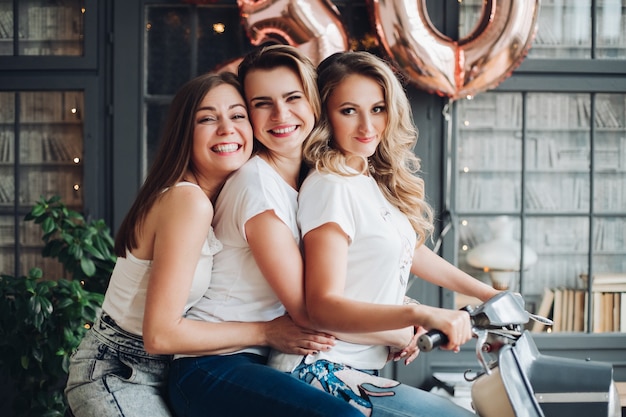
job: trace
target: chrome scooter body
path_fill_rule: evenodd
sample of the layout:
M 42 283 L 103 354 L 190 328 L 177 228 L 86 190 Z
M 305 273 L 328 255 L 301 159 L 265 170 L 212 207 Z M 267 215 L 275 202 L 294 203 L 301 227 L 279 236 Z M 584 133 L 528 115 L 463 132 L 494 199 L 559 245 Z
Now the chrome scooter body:
M 612 366 L 607 363 L 542 355 L 538 350 L 530 333 L 523 328 L 532 319 L 551 325 L 550 320 L 531 314 L 525 310 L 523 298 L 517 293 L 503 292 L 475 308 L 465 307 L 471 317 L 473 334 L 477 338 L 476 355 L 482 369 L 472 381 L 472 405 L 479 417 L 569 417 L 574 416 L 621 417 L 619 396 L 614 383 Z M 418 343 L 420 350 L 427 351 L 446 343 L 445 335 L 437 331 L 431 331 L 421 337 Z

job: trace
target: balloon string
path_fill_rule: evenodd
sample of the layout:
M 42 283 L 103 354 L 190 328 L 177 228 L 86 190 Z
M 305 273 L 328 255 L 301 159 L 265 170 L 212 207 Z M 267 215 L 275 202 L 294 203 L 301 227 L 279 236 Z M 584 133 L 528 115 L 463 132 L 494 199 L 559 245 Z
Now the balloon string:
M 444 226 L 434 246 L 433 251 L 438 254 L 445 236 L 453 226 L 453 217 L 451 211 L 451 193 L 452 171 L 452 123 L 450 109 L 453 102 L 453 99 L 448 99 L 442 110 L 442 114 L 444 118 L 446 126 L 445 130 L 446 156 L 445 186 L 444 205 L 441 216 L 441 221 L 443 222 Z
M 451 141 L 452 135 L 452 125 L 451 120 L 450 107 L 453 102 L 449 98 L 443 108 L 442 113 L 445 121 L 446 127 L 445 132 L 446 130 L 446 175 L 445 182 L 446 186 L 444 202 L 444 212 L 448 212 L 450 210 L 451 202 L 451 180 L 452 174 L 451 172 L 452 168 L 451 159 L 452 145 Z

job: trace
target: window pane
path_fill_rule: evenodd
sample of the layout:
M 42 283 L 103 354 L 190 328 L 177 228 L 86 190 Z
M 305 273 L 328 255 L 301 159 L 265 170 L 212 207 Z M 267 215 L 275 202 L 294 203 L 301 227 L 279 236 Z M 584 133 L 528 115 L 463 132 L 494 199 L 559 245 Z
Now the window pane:
M 465 212 L 504 211 L 516 211 L 520 210 L 522 144 L 521 131 L 521 95 L 506 93 L 485 93 L 477 96 L 470 100 L 465 99 L 458 102 L 458 115 L 459 131 L 457 149 L 457 167 L 459 185 L 457 189 L 458 210 Z
M 626 0 L 603 0 L 598 3 L 597 18 L 598 20 L 596 38 L 596 57 L 610 59 L 622 59 L 626 58 Z
M 70 91 L 45 92 L 20 92 L 20 134 L 19 138 L 20 148 L 20 204 L 30 206 L 42 196 L 49 198 L 59 194 L 63 203 L 78 210 L 82 209 L 83 199 L 82 163 L 83 155 L 83 93 Z
M 0 137 L 0 273 L 15 275 L 15 217 L 13 213 L 15 197 L 15 189 L 14 166 L 15 142 L 14 134 L 15 128 L 15 94 L 11 92 L 0 92 Z
M 191 45 L 191 29 L 189 7 L 185 6 L 177 7 L 167 7 L 151 6 L 146 8 L 146 73 L 147 85 L 146 94 L 154 95 L 174 94 L 177 89 L 192 76 L 192 71 L 190 67 Z
M 597 94 L 595 110 L 596 142 L 594 160 L 595 173 L 594 178 L 594 210 L 599 213 L 624 214 L 626 210 L 626 105 L 626 94 Z
M 527 115 L 528 136 L 526 145 L 527 155 L 527 175 L 525 207 L 530 212 L 547 213 L 588 213 L 590 200 L 589 190 L 590 154 L 590 97 L 585 94 L 560 94 L 538 93 L 528 94 Z
M 589 248 L 589 219 L 585 217 L 565 217 L 542 216 L 527 218 L 525 236 L 527 244 L 539 255 L 536 265 L 524 272 L 524 293 L 539 295 L 543 293 L 544 287 L 553 288 L 557 287 L 582 288 L 583 284 L 580 279 L 580 274 L 586 273 L 588 260 L 587 256 Z
M 76 211 L 83 211 L 83 137 L 84 91 L 24 91 L 0 93 L 0 272 L 15 275 L 25 275 L 32 267 L 40 267 L 50 279 L 59 278 L 64 270 L 56 260 L 41 257 L 42 242 L 41 237 L 41 225 L 20 221 L 31 209 L 34 203 L 42 197 L 48 199 L 60 195 L 61 202 Z
M 18 10 L 19 18 L 18 35 L 19 55 L 47 55 L 70 56 L 82 56 L 84 51 L 83 39 L 84 13 L 88 12 L 85 8 L 83 0 L 68 0 L 61 2 L 52 2 L 45 0 L 27 0 L 18 2 Z M 12 26 L 2 21 L 3 26 Z M 12 17 L 6 13 L 5 17 Z M 89 7 L 96 8 L 95 4 Z
M 225 64 L 241 57 L 252 48 L 242 27 L 237 6 L 231 7 L 198 8 L 199 25 L 198 34 L 198 74 L 211 71 Z
M 541 4 L 538 20 L 538 31 L 528 56 L 534 58 L 565 58 L 582 59 L 591 57 L 591 0 L 543 0 Z
M 13 55 L 14 24 L 13 7 L 12 0 L 0 0 L 0 56 L 5 55 Z

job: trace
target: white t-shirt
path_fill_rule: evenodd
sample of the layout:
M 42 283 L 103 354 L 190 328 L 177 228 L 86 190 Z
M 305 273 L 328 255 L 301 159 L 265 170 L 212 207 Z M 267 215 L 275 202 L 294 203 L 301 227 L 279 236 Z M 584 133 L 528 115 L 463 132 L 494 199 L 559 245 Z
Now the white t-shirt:
M 142 335 L 142 330 L 147 288 L 153 260 L 145 260 L 136 258 L 128 250 L 125 257 L 118 257 L 108 286 L 103 304 L 103 311 L 113 318 L 117 325 L 128 332 L 138 335 Z M 199 300 L 208 287 L 211 280 L 211 273 L 214 255 L 221 250 L 222 246 L 215 236 L 212 227 L 201 249 L 201 254 L 196 268 L 190 292 L 184 310 L 181 315 Z M 199 186 L 188 182 L 179 182 L 175 186 Z
M 259 269 L 247 241 L 245 227 L 247 221 L 258 214 L 271 210 L 289 227 L 296 242 L 300 245 L 300 237 L 296 219 L 297 203 L 297 191 L 284 181 L 281 176 L 262 159 L 256 155 L 227 180 L 217 200 L 214 221 L 216 234 L 224 246 L 223 250 L 215 257 L 210 286 L 203 297 L 188 311 L 187 318 L 215 322 L 240 321 L 238 322 L 269 321 L 285 313 L 284 307 Z M 268 347 L 244 349 L 244 351 L 267 355 Z
M 350 239 L 344 295 L 350 299 L 379 304 L 402 304 L 405 293 L 416 243 L 416 234 L 406 216 L 388 202 L 373 179 L 364 175 L 350 177 L 312 172 L 305 181 L 300 190 L 298 218 L 303 236 L 312 229 L 331 222 L 338 224 Z M 339 340 L 331 350 L 307 356 L 306 364 L 322 359 L 344 364 L 360 369 L 380 369 L 385 365 L 388 353 L 388 347 L 353 344 Z

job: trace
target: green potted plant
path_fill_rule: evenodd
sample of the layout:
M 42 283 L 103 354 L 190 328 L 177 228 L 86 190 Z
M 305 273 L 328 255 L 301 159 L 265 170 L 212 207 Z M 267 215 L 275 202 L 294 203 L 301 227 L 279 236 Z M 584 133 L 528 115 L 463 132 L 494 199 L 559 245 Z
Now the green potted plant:
M 108 285 L 109 279 L 116 262 L 116 258 L 113 252 L 114 242 L 109 228 L 102 219 L 88 221 L 79 213 L 69 209 L 60 202 L 60 197 L 55 196 L 48 200 L 42 197 L 33 207 L 30 213 L 24 219 L 41 225 L 43 233 L 42 240 L 46 243 L 42 252 L 42 256 L 56 258 L 64 267 L 71 279 L 82 282 L 86 290 L 104 294 Z
M 60 260 L 69 276 L 55 281 L 45 279 L 45 274 L 38 268 L 31 269 L 27 276 L 17 277 L 0 275 L 0 369 L 16 389 L 12 394 L 12 413 L 17 417 L 49 417 L 65 415 L 67 407 L 63 394 L 70 356 L 77 347 L 86 331 L 98 316 L 110 274 L 116 259 L 113 253 L 113 241 L 108 227 L 100 220 L 86 221 L 81 214 L 69 209 L 61 203 L 58 196 L 48 200 L 41 198 L 24 219 L 41 225 L 45 244 L 42 255 Z

